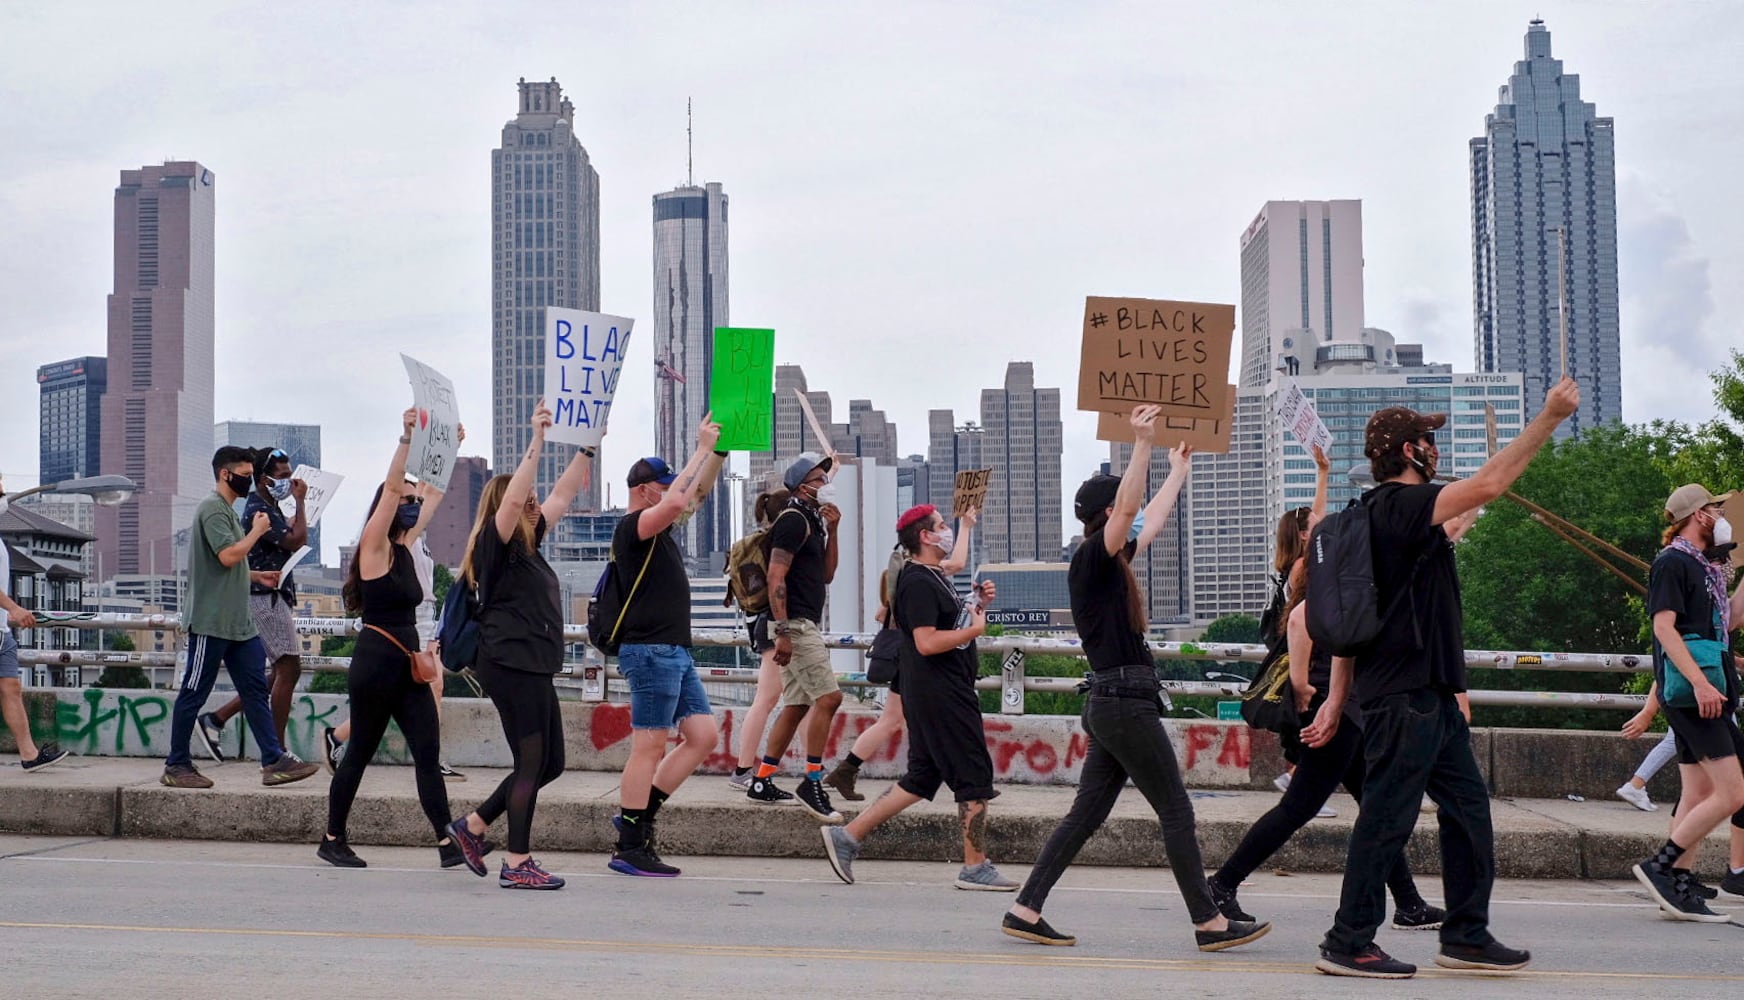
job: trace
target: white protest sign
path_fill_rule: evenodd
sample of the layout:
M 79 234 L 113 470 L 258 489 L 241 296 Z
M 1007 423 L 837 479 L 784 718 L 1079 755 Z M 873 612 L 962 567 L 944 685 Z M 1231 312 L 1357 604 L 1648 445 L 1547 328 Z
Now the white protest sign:
M 402 353 L 402 359 L 411 382 L 417 414 L 407 461 L 407 471 L 438 490 L 446 492 L 459 447 L 458 433 L 459 415 L 452 381 L 438 371 Z
M 546 307 L 544 398 L 555 419 L 545 438 L 549 441 L 598 449 L 606 431 L 609 414 L 633 328 L 633 319 L 579 310 Z
M 308 487 L 303 501 L 307 526 L 312 527 L 318 523 L 327 504 L 344 480 L 344 476 L 304 464 L 296 467 L 292 474 L 292 480 L 302 480 Z M 308 545 L 295 552 L 280 571 L 282 580 L 312 551 Z M 280 505 L 281 511 L 288 517 L 294 517 L 296 510 L 296 499 L 288 496 Z
M 1332 443 L 1332 437 L 1329 430 L 1318 415 L 1313 404 L 1295 383 L 1291 384 L 1276 396 L 1275 408 L 1278 419 L 1292 434 L 1303 448 L 1311 451 L 1316 445 L 1329 454 Z

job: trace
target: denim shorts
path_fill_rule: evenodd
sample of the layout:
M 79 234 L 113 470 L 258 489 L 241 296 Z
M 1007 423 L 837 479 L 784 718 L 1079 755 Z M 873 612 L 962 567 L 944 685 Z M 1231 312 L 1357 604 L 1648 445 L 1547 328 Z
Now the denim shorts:
M 0 623 L 0 679 L 20 679 L 19 648 L 15 637 L 9 628 Z
M 688 649 L 680 646 L 667 644 L 622 645 L 618 654 L 618 666 L 629 686 L 631 694 L 631 723 L 633 729 L 672 729 L 681 720 L 694 715 L 712 714 L 712 710 Z

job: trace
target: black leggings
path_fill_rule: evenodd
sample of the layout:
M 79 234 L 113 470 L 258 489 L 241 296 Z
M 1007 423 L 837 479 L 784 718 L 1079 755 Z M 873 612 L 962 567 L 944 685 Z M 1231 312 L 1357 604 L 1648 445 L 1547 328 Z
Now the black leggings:
M 1211 879 L 1224 889 L 1232 890 L 1282 848 L 1294 834 L 1312 820 L 1340 783 L 1360 804 L 1365 770 L 1362 729 L 1347 716 L 1329 743 L 1319 748 L 1302 747 L 1291 782 L 1278 804 L 1256 821 L 1227 861 Z M 1414 907 L 1422 902 L 1402 851 L 1388 873 L 1387 882 L 1397 905 Z
M 343 838 L 362 774 L 375 755 L 391 721 L 397 723 L 412 753 L 419 800 L 438 837 L 444 837 L 451 817 L 446 788 L 440 770 L 440 726 L 436 704 L 429 685 L 413 680 L 408 656 L 380 634 L 366 628 L 358 639 L 347 677 L 352 733 L 330 786 L 328 833 Z M 419 648 L 415 627 L 391 627 L 390 631 L 409 649 Z
M 566 765 L 560 708 L 551 676 L 480 664 L 475 670 L 480 673 L 486 692 L 498 711 L 513 758 L 513 770 L 477 809 L 478 816 L 488 825 L 507 812 L 509 819 L 507 850 L 512 854 L 530 854 L 530 832 L 539 789 L 561 775 Z
M 1074 803 L 1045 845 L 1018 897 L 1018 904 L 1040 911 L 1048 894 L 1090 836 L 1104 823 L 1130 777 L 1158 814 L 1167 860 L 1195 925 L 1213 920 L 1218 913 L 1205 877 L 1195 826 L 1194 814 L 1156 699 L 1102 697 L 1092 693 L 1082 719 L 1089 743 Z M 1146 667 L 1151 687 L 1156 687 L 1154 669 Z

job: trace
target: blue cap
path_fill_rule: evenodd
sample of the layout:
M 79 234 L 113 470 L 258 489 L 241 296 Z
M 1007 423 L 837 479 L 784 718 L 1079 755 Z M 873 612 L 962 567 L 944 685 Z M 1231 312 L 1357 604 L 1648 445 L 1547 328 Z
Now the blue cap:
M 652 456 L 643 458 L 633 465 L 627 476 L 627 484 L 631 489 L 649 483 L 657 483 L 661 485 L 671 485 L 677 477 L 662 458 Z

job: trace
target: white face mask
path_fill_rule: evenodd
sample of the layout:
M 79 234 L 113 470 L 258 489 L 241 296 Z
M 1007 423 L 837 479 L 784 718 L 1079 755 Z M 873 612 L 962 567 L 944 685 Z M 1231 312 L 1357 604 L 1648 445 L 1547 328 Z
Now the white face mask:
M 1729 545 L 1733 540 L 1732 526 L 1729 520 L 1723 516 L 1717 516 L 1713 526 L 1713 537 L 1715 546 Z
M 937 537 L 933 544 L 938 549 L 947 556 L 954 550 L 955 540 L 954 530 L 947 526 L 939 529 L 936 533 Z
M 816 501 L 820 506 L 826 504 L 834 504 L 836 495 L 836 489 L 833 482 L 827 482 L 817 487 L 814 494 Z

